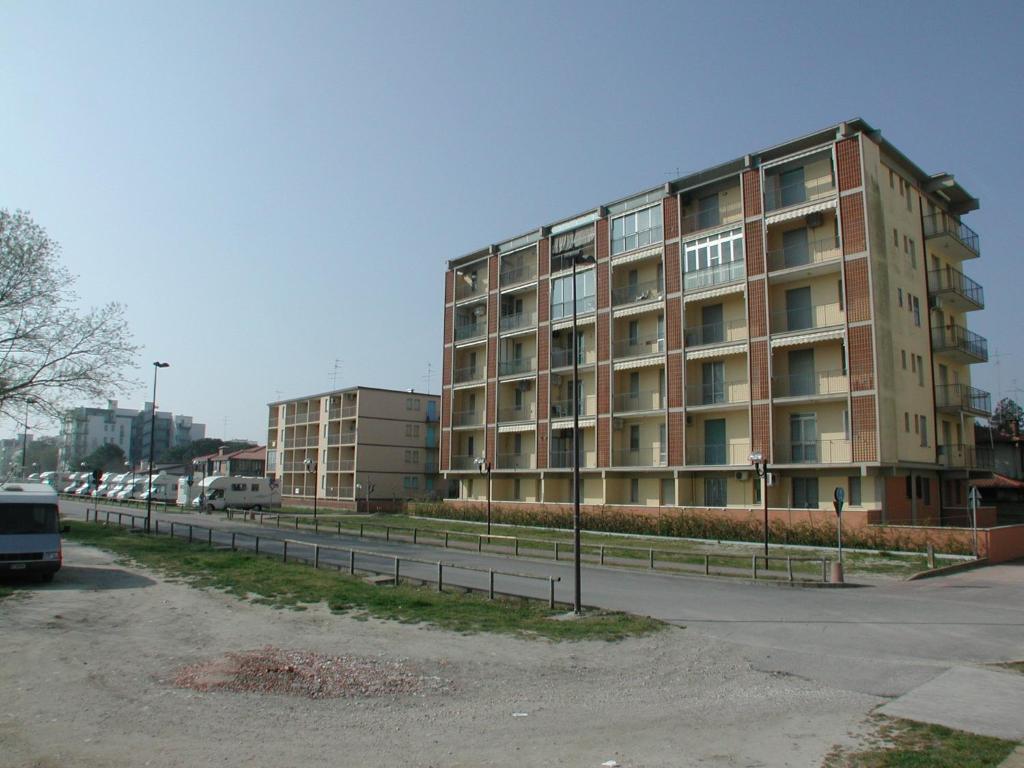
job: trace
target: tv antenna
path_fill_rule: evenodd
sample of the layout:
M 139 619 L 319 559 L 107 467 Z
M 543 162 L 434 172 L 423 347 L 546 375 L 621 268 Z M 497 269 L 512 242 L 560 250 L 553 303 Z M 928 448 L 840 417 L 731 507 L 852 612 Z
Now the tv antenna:
M 426 393 L 429 394 L 431 393 L 432 371 L 432 364 L 428 361 L 426 375 L 422 377 L 426 384 Z
M 339 372 L 342 368 L 343 364 L 343 360 L 335 358 L 332 370 L 330 374 L 332 383 L 332 390 L 337 389 L 337 381 Z

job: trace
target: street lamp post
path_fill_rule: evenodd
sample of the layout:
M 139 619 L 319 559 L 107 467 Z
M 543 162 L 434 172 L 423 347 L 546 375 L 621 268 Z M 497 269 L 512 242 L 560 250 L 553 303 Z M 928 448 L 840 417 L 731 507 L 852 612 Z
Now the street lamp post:
M 153 363 L 154 371 L 153 396 L 151 418 L 150 448 L 149 455 L 148 480 L 148 489 L 146 511 L 146 521 L 145 530 L 148 534 L 151 529 L 152 485 L 155 444 L 156 389 L 157 387 L 157 374 L 159 369 L 169 367 L 170 363 L 156 361 Z
M 307 473 L 313 473 L 313 510 L 314 520 L 317 520 L 317 500 L 318 484 L 316 471 L 317 469 L 317 462 L 307 457 L 304 461 L 305 468 Z
M 578 615 L 582 613 L 581 589 L 581 535 L 579 421 L 578 345 L 577 268 L 578 263 L 589 263 L 592 258 L 577 251 L 572 258 L 572 346 L 573 374 L 572 394 L 573 416 L 573 484 L 574 572 L 574 613 Z
M 27 452 L 27 434 L 29 426 L 28 423 L 30 406 L 36 402 L 30 398 L 26 400 L 25 407 L 25 415 L 22 446 L 22 460 L 21 473 L 23 480 L 26 476 Z
M 487 496 L 486 519 L 486 532 L 489 537 L 491 533 L 491 523 L 492 519 L 491 506 L 491 479 L 492 463 L 483 456 L 474 460 L 481 475 L 486 475 L 487 479 Z
M 769 472 L 767 461 L 761 452 L 754 452 L 750 454 L 749 459 L 754 468 L 756 476 L 764 481 L 762 488 L 764 552 L 767 558 L 769 549 L 768 503 L 767 497 Z

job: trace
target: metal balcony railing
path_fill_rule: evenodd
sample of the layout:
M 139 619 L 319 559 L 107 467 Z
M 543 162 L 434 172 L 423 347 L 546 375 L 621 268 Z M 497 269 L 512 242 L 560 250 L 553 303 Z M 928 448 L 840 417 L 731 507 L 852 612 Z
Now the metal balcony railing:
M 482 336 L 486 334 L 486 322 L 482 320 L 472 323 L 465 323 L 460 325 L 456 325 L 454 331 L 454 336 L 456 341 L 462 341 Z
M 968 226 L 960 222 L 953 216 L 941 212 L 923 216 L 925 238 L 948 236 L 954 239 L 970 251 L 976 256 L 980 253 L 980 243 L 978 235 Z
M 486 294 L 487 290 L 486 281 L 481 280 L 471 281 L 462 280 L 456 275 L 455 296 L 456 301 L 482 296 Z
M 933 348 L 938 352 L 947 352 L 956 353 L 980 362 L 986 362 L 988 358 L 987 339 L 961 326 L 954 324 L 949 324 L 944 327 L 937 327 L 932 329 L 932 340 Z
M 686 406 L 695 406 L 725 405 L 749 402 L 749 383 L 745 380 L 736 380 L 725 382 L 717 382 L 706 385 L 702 383 L 691 384 L 686 387 Z
M 838 303 L 829 304 L 815 305 L 776 311 L 771 314 L 771 327 L 772 333 L 780 333 L 804 330 L 811 330 L 844 324 L 844 312 Z
M 829 439 L 823 440 L 789 443 L 775 444 L 773 457 L 776 464 L 807 464 L 840 463 L 852 461 L 852 448 L 850 439 Z
M 331 460 L 326 462 L 326 471 L 342 471 L 349 472 L 354 470 L 354 465 L 355 463 L 353 459 L 345 459 L 341 460 Z
M 570 318 L 572 317 L 573 303 L 571 299 L 567 301 L 552 303 L 551 316 L 551 320 L 556 320 Z M 577 302 L 577 315 L 592 313 L 595 309 L 596 305 L 594 296 L 587 296 L 581 295 Z
M 314 436 L 315 437 L 297 438 L 286 439 L 284 442 L 284 449 L 293 448 L 316 447 L 319 442 L 319 438 Z
M 834 194 L 836 189 L 834 181 L 831 177 L 827 177 L 809 181 L 801 181 L 782 186 L 777 185 L 774 180 L 780 177 L 776 176 L 766 178 L 764 207 L 766 212 L 778 209 L 806 203 Z
M 537 268 L 535 263 L 512 265 L 505 265 L 500 274 L 499 280 L 501 286 L 508 286 L 513 285 L 531 280 L 535 278 L 537 274 Z
M 537 311 L 524 311 L 518 313 L 501 315 L 499 323 L 499 329 L 503 332 L 507 332 L 535 326 L 537 322 Z
M 354 498 L 354 486 L 341 486 L 335 489 L 338 498 Z M 328 495 L 332 495 L 329 491 Z
M 569 469 L 573 468 L 573 458 L 572 449 L 563 451 L 551 451 L 549 467 L 555 469 Z M 596 467 L 596 457 L 593 452 L 585 451 L 581 448 L 580 453 L 580 461 L 579 466 L 582 468 L 592 468 Z
M 840 259 L 842 255 L 839 237 L 831 237 L 810 242 L 772 250 L 767 252 L 768 270 L 773 271 L 836 260 Z
M 453 371 L 453 381 L 455 384 L 472 382 L 484 380 L 484 370 L 483 366 L 467 366 L 469 367 L 458 368 Z
M 619 306 L 654 300 L 662 298 L 664 294 L 663 281 L 659 278 L 627 285 L 612 289 L 612 306 Z
M 707 268 L 694 271 L 689 271 L 684 274 L 684 290 L 691 291 L 706 289 L 739 281 L 745 279 L 745 262 L 741 260 L 736 260 Z
M 945 410 L 961 410 L 983 415 L 991 414 L 992 410 L 991 397 L 990 393 L 967 385 L 953 383 L 955 384 L 936 385 L 936 407 Z
M 938 445 L 938 458 L 940 466 L 969 469 L 991 469 L 991 454 L 987 451 L 978 452 L 976 445 L 960 444 Z
M 499 409 L 498 414 L 499 421 L 527 421 L 536 419 L 536 409 L 535 404 L 531 403 L 524 405 L 510 407 Z
M 618 413 L 626 412 L 647 411 L 665 409 L 665 397 L 657 390 L 644 390 L 640 391 L 619 393 L 614 396 L 614 410 Z
M 477 468 L 476 461 L 477 457 L 462 455 L 460 456 L 452 456 L 450 462 L 450 466 L 452 470 L 474 470 Z
M 685 329 L 684 334 L 684 342 L 687 347 L 693 347 L 741 341 L 748 339 L 747 323 L 744 318 L 697 326 Z
M 517 358 L 498 362 L 498 376 L 510 376 L 528 374 L 536 371 L 537 360 L 536 357 L 526 357 L 522 358 Z
M 816 371 L 809 373 L 801 373 L 772 377 L 773 396 L 778 398 L 791 397 L 842 394 L 849 392 L 849 378 L 846 371 L 838 370 Z
M 952 268 L 932 270 L 928 272 L 928 282 L 929 292 L 933 295 L 945 293 L 952 293 L 980 309 L 984 307 L 984 292 L 982 286 L 959 271 Z
M 482 412 L 468 411 L 453 412 L 452 417 L 452 427 L 482 426 L 484 422 L 484 416 Z
M 356 441 L 356 431 L 349 431 L 347 432 L 342 432 L 332 433 L 328 435 L 328 445 L 343 445 L 354 444 Z
M 742 208 L 740 204 L 716 208 L 712 210 L 698 211 L 682 217 L 681 222 L 681 234 L 684 236 L 705 230 L 727 225 L 742 220 Z
M 667 455 L 663 446 L 659 443 L 654 443 L 649 446 L 635 449 L 621 449 L 613 452 L 613 465 L 631 467 L 663 466 L 667 465 Z
M 526 453 L 508 453 L 504 454 L 498 454 L 496 468 L 499 469 L 534 469 L 536 464 L 535 455 Z
M 688 465 L 729 466 L 749 466 L 750 442 L 746 441 L 731 441 L 721 444 L 687 445 L 685 452 L 685 460 Z
M 573 355 L 571 349 L 557 348 L 552 348 L 552 359 L 551 364 L 552 368 L 567 367 L 573 365 Z M 577 356 L 577 365 L 584 365 L 593 363 L 596 359 L 596 354 L 593 346 L 585 346 Z
M 571 418 L 573 414 L 573 401 L 570 397 L 569 399 L 560 399 L 551 401 L 551 418 Z M 586 395 L 580 399 L 578 406 L 578 414 L 581 416 L 591 416 L 596 415 L 596 397 L 593 395 Z
M 657 335 L 649 335 L 651 336 L 616 339 L 613 344 L 613 353 L 616 359 L 625 359 L 665 353 L 665 339 Z

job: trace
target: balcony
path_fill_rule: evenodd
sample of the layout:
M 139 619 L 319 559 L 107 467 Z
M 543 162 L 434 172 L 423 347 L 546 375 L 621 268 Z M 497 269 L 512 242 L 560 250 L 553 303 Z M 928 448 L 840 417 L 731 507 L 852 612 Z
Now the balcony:
M 928 272 L 928 285 L 930 297 L 941 297 L 941 304 L 957 311 L 968 311 L 984 309 L 984 292 L 981 286 L 958 270 L 947 268 L 946 269 L 932 270 Z
M 957 259 L 977 258 L 980 254 L 979 236 L 969 227 L 961 223 L 954 217 L 943 213 L 934 213 L 923 217 L 925 239 L 935 239 L 937 244 L 951 257 Z
M 477 468 L 476 462 L 477 457 L 473 456 L 459 455 L 452 455 L 450 461 L 450 466 L 451 470 L 476 470 Z
M 554 469 L 573 469 L 573 457 L 572 450 L 560 451 L 552 450 L 550 456 L 549 468 Z M 584 452 L 581 447 L 580 454 L 580 469 L 593 468 L 597 466 L 592 452 Z
M 474 411 L 464 411 L 460 412 L 453 412 L 452 417 L 452 428 L 469 427 L 482 427 L 484 423 L 484 416 L 482 412 L 478 413 Z
M 725 382 L 715 382 L 711 384 L 691 384 L 686 387 L 686 407 L 726 407 L 732 405 L 744 404 L 749 402 L 749 384 L 745 379 Z
M 654 280 L 643 281 L 612 289 L 611 297 L 613 306 L 620 306 L 662 299 L 664 294 L 663 281 L 659 278 Z
M 684 291 L 697 291 L 741 281 L 745 279 L 745 262 L 741 260 L 736 260 L 708 268 L 684 273 Z
M 835 194 L 835 183 L 831 177 L 810 181 L 800 181 L 782 186 L 775 186 L 771 184 L 772 179 L 778 177 L 767 177 L 766 181 L 764 209 L 766 213 L 775 210 L 809 203 Z
M 509 332 L 535 327 L 537 322 L 537 311 L 525 311 L 517 313 L 502 315 L 499 322 L 499 328 L 502 333 Z
M 661 354 L 665 352 L 665 339 L 656 335 L 642 337 L 635 337 L 615 340 L 613 344 L 613 353 L 616 360 Z
M 284 442 L 284 448 L 288 449 L 293 448 L 318 447 L 319 438 L 315 436 L 311 437 L 286 439 Z
M 319 421 L 320 417 L 320 411 L 312 411 L 310 412 L 304 412 L 295 414 L 287 415 L 285 419 L 285 425 L 289 425 L 309 423 L 314 423 Z
M 551 403 L 551 419 L 571 418 L 573 415 L 573 400 L 571 399 L 553 400 Z M 587 395 L 579 400 L 578 416 L 592 416 L 596 415 L 596 397 L 592 395 Z
M 992 411 L 991 396 L 988 392 L 963 384 L 941 384 L 936 386 L 936 408 L 941 411 L 956 413 L 962 411 L 982 416 L 989 416 Z
M 801 373 L 772 377 L 772 389 L 773 397 L 777 399 L 786 398 L 797 398 L 836 395 L 846 395 L 849 391 L 849 378 L 846 371 L 837 369 L 825 371 L 816 371 L 809 373 Z
M 499 284 L 503 287 L 507 287 L 518 284 L 528 282 L 535 279 L 537 275 L 537 269 L 535 263 L 519 265 L 506 265 L 501 272 L 499 278 Z
M 749 440 L 732 441 L 728 444 L 719 444 L 687 446 L 685 453 L 686 464 L 694 466 L 749 466 L 750 444 Z
M 462 384 L 474 382 L 484 382 L 484 366 L 467 366 L 469 367 L 458 368 L 453 371 L 453 384 Z
M 485 321 L 480 320 L 473 323 L 466 323 L 455 326 L 454 333 L 455 341 L 464 341 L 485 336 L 487 328 Z
M 336 489 L 336 496 L 339 498 L 354 498 L 354 486 L 341 486 Z M 328 496 L 332 495 L 330 487 L 328 490 Z
M 334 420 L 344 418 L 354 418 L 356 415 L 357 408 L 354 404 L 349 406 L 331 408 L 328 415 L 329 420 Z
M 573 357 L 572 350 L 568 348 L 553 348 L 552 349 L 551 367 L 554 369 L 573 366 Z M 577 358 L 577 365 L 588 365 L 594 363 L 596 359 L 596 355 L 593 346 L 584 346 Z
M 345 459 L 343 460 L 332 460 L 326 462 L 326 470 L 329 472 L 336 472 L 340 471 L 349 472 L 353 471 L 355 463 L 353 459 Z
M 708 324 L 684 329 L 684 343 L 686 347 L 696 347 L 744 341 L 748 338 L 748 331 L 745 319 L 741 318 L 725 322 Z
M 477 280 L 470 281 L 464 280 L 460 280 L 457 275 L 455 290 L 455 301 L 462 301 L 468 299 L 479 298 L 485 296 L 487 292 L 487 286 L 483 281 Z
M 771 330 L 773 334 L 809 330 L 814 330 L 843 325 L 845 321 L 844 313 L 837 302 L 830 304 L 812 305 L 784 310 L 779 310 L 771 313 Z
M 536 408 L 534 403 L 525 403 L 519 406 L 515 406 L 499 409 L 498 414 L 498 420 L 502 422 L 513 422 L 532 421 L 536 419 Z
M 988 361 L 987 339 L 956 324 L 950 324 L 944 327 L 937 327 L 932 329 L 932 344 L 935 352 L 947 354 L 952 358 L 960 362 L 968 364 Z
M 681 235 L 685 237 L 700 232 L 730 225 L 742 220 L 742 206 L 737 204 L 723 208 L 717 207 L 710 210 L 700 211 L 681 217 Z
M 842 252 L 839 237 L 832 237 L 801 244 L 768 251 L 767 258 L 769 272 L 815 264 L 837 261 L 841 258 Z
M 616 394 L 614 398 L 614 412 L 619 413 L 654 411 L 665 409 L 665 402 L 663 394 L 657 390 L 642 390 L 644 391 L 627 392 Z
M 803 464 L 810 465 L 840 463 L 849 463 L 852 459 L 852 448 L 850 439 L 831 439 L 794 443 L 775 444 L 773 459 L 775 464 Z
M 573 310 L 573 302 L 571 299 L 567 301 L 552 303 L 551 312 L 551 321 L 555 321 L 563 319 L 571 319 Z M 596 305 L 594 296 L 590 296 L 580 295 L 576 304 L 577 315 L 580 315 L 594 312 Z
M 945 468 L 990 470 L 992 465 L 990 452 L 986 451 L 979 452 L 976 445 L 956 444 L 938 446 L 938 463 Z
M 328 445 L 332 446 L 337 445 L 350 445 L 356 442 L 356 431 L 347 431 L 330 434 L 327 440 Z
M 527 375 L 535 372 L 537 363 L 536 357 L 527 357 L 523 358 L 517 358 L 498 362 L 498 377 Z
M 659 443 L 654 443 L 650 447 L 620 450 L 613 451 L 613 466 L 620 467 L 654 467 L 667 466 L 667 456 L 665 448 Z
M 534 469 L 536 464 L 535 455 L 520 453 L 521 454 L 512 453 L 510 454 L 497 454 L 497 460 L 496 469 L 514 469 L 519 470 Z

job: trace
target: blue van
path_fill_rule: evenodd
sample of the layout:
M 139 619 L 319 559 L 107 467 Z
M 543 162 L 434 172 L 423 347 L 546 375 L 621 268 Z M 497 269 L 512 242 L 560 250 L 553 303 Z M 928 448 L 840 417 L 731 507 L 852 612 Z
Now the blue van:
M 49 485 L 39 483 L 13 482 L 0 485 L 0 572 L 16 574 L 37 575 L 44 581 L 50 581 L 62 565 L 61 533 L 67 530 L 60 527 L 56 491 Z

